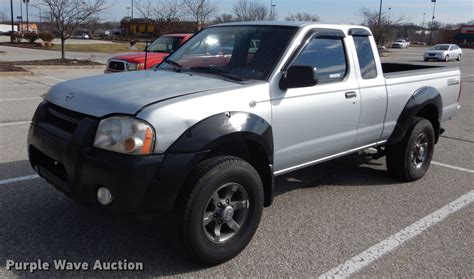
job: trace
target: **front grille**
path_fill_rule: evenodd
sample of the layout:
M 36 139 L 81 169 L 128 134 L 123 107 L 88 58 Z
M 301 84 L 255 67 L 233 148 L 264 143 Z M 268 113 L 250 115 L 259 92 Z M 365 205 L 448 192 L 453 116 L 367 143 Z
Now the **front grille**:
M 85 118 L 85 115 L 65 109 L 55 105 L 48 103 L 46 110 L 46 121 L 50 124 L 70 134 L 74 132 L 78 125 L 81 120 Z
M 120 61 L 109 61 L 108 65 L 108 69 L 110 70 L 117 71 L 124 71 L 125 69 L 125 63 Z
M 437 54 L 433 53 L 429 53 L 429 56 L 435 56 Z

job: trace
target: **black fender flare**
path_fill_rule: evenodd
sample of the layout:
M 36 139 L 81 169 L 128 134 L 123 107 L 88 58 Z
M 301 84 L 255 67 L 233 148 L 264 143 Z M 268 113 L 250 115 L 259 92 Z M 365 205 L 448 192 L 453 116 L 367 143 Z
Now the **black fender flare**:
M 236 136 L 244 139 L 248 139 L 256 142 L 262 147 L 268 158 L 269 163 L 273 165 L 273 135 L 271 125 L 261 117 L 251 113 L 245 112 L 234 111 L 217 114 L 204 119 L 188 129 L 168 148 L 167 152 L 172 154 L 181 153 L 200 152 L 210 150 L 214 147 Z
M 436 123 L 433 124 L 435 130 L 436 142 L 439 136 L 440 130 L 440 125 L 442 114 L 443 105 L 441 96 L 438 90 L 430 86 L 426 86 L 418 89 L 410 98 L 406 104 L 399 117 L 395 128 L 392 134 L 387 143 L 388 144 L 395 144 L 401 142 L 405 136 L 408 132 L 411 126 L 413 118 L 418 115 L 421 110 L 430 105 L 436 107 L 437 112 L 437 116 Z
M 261 117 L 251 113 L 235 111 L 231 111 L 213 115 L 204 119 L 190 127 L 166 150 L 164 159 L 159 171 L 158 175 L 161 187 L 154 187 L 156 192 L 151 196 L 166 196 L 166 202 L 171 207 L 176 201 L 193 167 L 204 158 L 216 147 L 226 143 L 232 143 L 235 139 L 242 140 L 250 140 L 257 144 L 264 152 L 268 161 L 268 168 L 266 168 L 267 177 L 262 177 L 265 189 L 265 206 L 269 206 L 272 202 L 274 189 L 273 170 L 273 134 L 271 125 Z

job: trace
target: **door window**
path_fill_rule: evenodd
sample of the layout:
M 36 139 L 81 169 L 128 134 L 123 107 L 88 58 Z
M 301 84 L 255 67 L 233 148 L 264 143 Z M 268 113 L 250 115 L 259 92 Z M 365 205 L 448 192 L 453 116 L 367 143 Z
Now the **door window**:
M 343 80 L 347 72 L 346 56 L 343 42 L 341 38 L 316 38 L 312 39 L 300 54 L 293 64 L 299 66 L 311 66 L 317 68 L 318 79 L 318 83 L 322 83 L 335 82 Z

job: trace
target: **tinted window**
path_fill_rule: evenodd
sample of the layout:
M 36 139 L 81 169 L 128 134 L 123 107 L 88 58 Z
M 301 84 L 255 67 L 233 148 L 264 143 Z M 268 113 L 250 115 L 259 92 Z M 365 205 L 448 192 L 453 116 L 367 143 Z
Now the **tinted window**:
M 293 64 L 300 66 L 311 66 L 317 68 L 318 78 L 318 82 L 321 83 L 339 81 L 343 79 L 347 71 L 346 58 L 344 47 L 343 43 L 341 39 L 323 38 L 313 38 L 298 57 Z
M 218 26 L 205 29 L 194 36 L 168 58 L 181 65 L 179 66 L 162 63 L 158 68 L 163 70 L 188 71 L 221 77 L 237 76 L 242 79 L 254 79 L 265 80 L 271 72 L 285 50 L 293 35 L 297 29 L 292 27 L 274 26 Z
M 153 52 L 159 52 L 170 53 L 177 49 L 179 45 L 183 38 L 181 37 L 176 37 L 162 36 L 154 41 L 148 48 L 148 51 Z
M 376 64 L 372 47 L 370 43 L 369 37 L 365 36 L 355 36 L 353 37 L 356 49 L 360 67 L 361 75 L 363 79 L 372 79 L 377 77 L 377 73 Z

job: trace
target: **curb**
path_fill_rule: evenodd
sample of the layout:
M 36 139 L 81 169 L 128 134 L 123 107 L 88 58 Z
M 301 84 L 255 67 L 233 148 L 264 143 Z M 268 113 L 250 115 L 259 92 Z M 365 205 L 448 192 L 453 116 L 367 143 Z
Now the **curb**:
M 0 72 L 0 77 L 19 76 L 32 76 L 33 74 L 32 72 L 28 71 L 18 71 L 16 72 Z
M 28 69 L 36 70 L 39 69 L 46 69 L 57 70 L 76 69 L 105 69 L 105 65 L 80 65 L 74 66 L 54 65 L 16 65 Z

